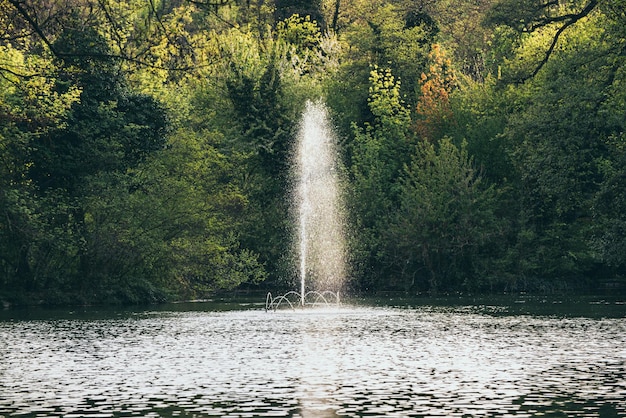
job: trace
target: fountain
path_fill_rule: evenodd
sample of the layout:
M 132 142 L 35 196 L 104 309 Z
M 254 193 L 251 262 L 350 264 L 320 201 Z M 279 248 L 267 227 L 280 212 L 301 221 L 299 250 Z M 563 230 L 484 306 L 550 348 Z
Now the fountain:
M 322 102 L 307 102 L 302 118 L 295 149 L 293 167 L 295 180 L 293 194 L 294 206 L 293 210 L 296 220 L 297 232 L 295 241 L 298 254 L 299 291 L 292 291 L 274 298 L 269 292 L 266 299 L 266 309 L 275 309 L 282 304 L 290 307 L 321 304 L 338 303 L 346 275 L 346 248 L 344 230 L 344 213 L 339 183 L 339 172 L 337 158 L 336 141 L 326 108 Z

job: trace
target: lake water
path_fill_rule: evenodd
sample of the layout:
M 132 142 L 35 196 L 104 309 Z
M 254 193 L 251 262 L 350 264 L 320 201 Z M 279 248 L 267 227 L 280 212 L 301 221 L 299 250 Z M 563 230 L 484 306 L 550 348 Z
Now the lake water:
M 491 303 L 457 301 L 452 304 L 386 300 L 379 303 L 268 312 L 259 304 L 226 304 L 204 303 L 168 305 L 144 311 L 0 311 L 0 416 L 130 417 L 135 416 L 192 417 L 222 416 L 237 417 L 275 416 L 326 417 L 391 416 L 626 416 L 626 305 L 619 301 L 585 300 L 573 306 L 552 301 Z

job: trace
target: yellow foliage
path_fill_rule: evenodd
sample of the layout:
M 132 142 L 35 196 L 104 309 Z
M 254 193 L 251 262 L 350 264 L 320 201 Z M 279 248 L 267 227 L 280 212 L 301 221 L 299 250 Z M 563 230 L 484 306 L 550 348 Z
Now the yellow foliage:
M 0 110 L 10 120 L 28 124 L 37 131 L 52 126 L 61 126 L 65 116 L 73 103 L 79 100 L 80 94 L 80 89 L 72 85 L 64 92 L 59 92 L 55 85 L 55 79 L 51 76 L 57 70 L 50 58 L 41 55 L 27 54 L 8 45 L 0 45 L 0 71 L 2 75 L 0 79 Z

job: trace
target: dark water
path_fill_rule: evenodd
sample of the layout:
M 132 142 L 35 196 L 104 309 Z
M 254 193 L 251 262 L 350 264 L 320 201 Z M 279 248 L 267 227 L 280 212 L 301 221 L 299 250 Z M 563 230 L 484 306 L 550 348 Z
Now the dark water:
M 617 301 L 595 301 L 578 302 L 576 310 L 567 304 L 542 303 L 478 304 L 420 304 L 392 301 L 386 306 L 346 305 L 334 308 L 265 312 L 261 305 L 213 304 L 172 305 L 149 311 L 26 312 L 4 311 L 0 316 L 0 416 L 126 417 L 131 416 L 201 417 L 210 416 L 250 417 L 267 416 L 331 417 L 336 416 L 592 416 L 611 417 L 626 416 L 626 305 Z

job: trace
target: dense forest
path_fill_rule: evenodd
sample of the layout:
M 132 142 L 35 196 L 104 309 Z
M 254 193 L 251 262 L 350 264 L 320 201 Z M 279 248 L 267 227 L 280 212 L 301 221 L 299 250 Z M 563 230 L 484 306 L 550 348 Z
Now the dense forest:
M 350 288 L 355 291 L 399 290 L 411 293 L 625 290 L 626 281 L 626 3 L 620 0 L 0 0 L 0 299 L 6 303 L 133 303 L 200 297 L 220 290 L 240 288 L 292 288 L 295 276 L 289 196 L 290 184 L 289 158 L 304 102 L 321 98 L 326 102 L 339 136 L 349 218 Z

